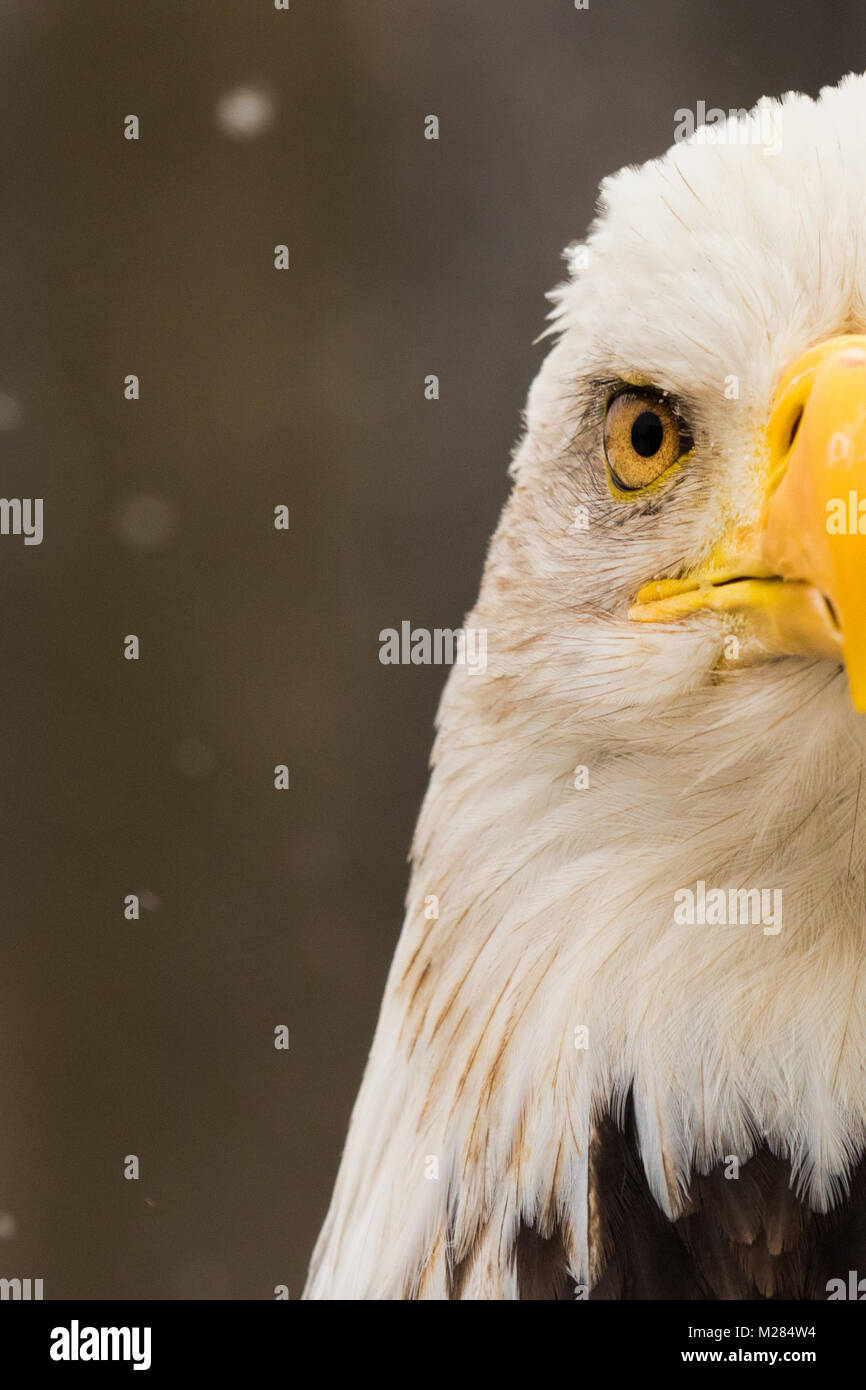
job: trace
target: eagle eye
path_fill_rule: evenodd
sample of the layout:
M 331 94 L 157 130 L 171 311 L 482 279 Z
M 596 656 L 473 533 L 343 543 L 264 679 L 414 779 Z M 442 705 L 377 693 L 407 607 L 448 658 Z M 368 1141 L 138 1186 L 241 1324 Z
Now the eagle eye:
M 627 387 L 614 395 L 608 403 L 604 424 L 604 451 L 612 486 L 619 492 L 639 491 L 657 480 L 693 446 L 688 430 L 671 405 L 663 392 L 649 388 Z

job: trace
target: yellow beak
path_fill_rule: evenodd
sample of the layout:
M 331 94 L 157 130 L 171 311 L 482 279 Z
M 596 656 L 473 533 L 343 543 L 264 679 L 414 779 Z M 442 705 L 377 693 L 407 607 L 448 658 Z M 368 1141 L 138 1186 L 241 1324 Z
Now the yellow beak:
M 844 334 L 808 351 L 787 370 L 779 386 L 767 426 L 769 464 L 760 514 L 752 525 L 733 528 L 718 545 L 707 565 L 679 579 L 654 581 L 640 589 L 629 615 L 633 621 L 669 622 L 706 609 L 726 614 L 767 655 L 809 655 L 845 661 L 853 705 L 866 713 L 866 336 Z

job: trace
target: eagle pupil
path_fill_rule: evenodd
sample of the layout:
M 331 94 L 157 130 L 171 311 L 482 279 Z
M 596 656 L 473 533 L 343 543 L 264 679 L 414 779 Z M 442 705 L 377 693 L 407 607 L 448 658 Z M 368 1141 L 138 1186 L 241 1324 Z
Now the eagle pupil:
M 633 423 L 631 433 L 631 443 L 636 453 L 645 458 L 649 458 L 658 452 L 662 444 L 664 432 L 662 422 L 655 412 L 647 410 L 640 413 Z

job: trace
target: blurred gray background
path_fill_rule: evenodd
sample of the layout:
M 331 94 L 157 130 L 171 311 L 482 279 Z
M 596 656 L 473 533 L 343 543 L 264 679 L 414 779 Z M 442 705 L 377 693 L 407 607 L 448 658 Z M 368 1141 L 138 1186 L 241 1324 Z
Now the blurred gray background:
M 560 248 L 585 231 L 601 176 L 670 145 L 676 107 L 749 105 L 766 92 L 818 88 L 866 62 L 866 10 L 853 0 L 826 9 L 810 0 L 591 0 L 588 12 L 565 0 L 293 0 L 287 13 L 262 0 L 5 0 L 0 1 L 0 440 L 3 496 L 45 498 L 44 544 L 0 536 L 3 872 L 0 929 L 0 1276 L 43 1277 L 46 1298 L 269 1298 L 281 1282 L 297 1297 L 328 1198 L 400 923 L 412 827 L 422 794 L 442 669 L 380 666 L 378 631 L 394 625 L 457 626 L 473 602 L 528 384 L 541 362 L 546 290 L 561 277 Z M 144 895 L 140 921 L 123 919 L 125 894 Z M 290 765 L 291 791 L 273 790 L 273 766 Z M 274 244 L 290 245 L 291 270 L 273 269 Z M 273 508 L 290 506 L 290 533 L 273 530 Z M 141 400 L 123 400 L 126 374 L 141 376 Z M 121 657 L 126 633 L 143 644 L 137 664 Z M 424 401 L 425 374 L 439 374 L 441 400 Z M 140 1181 L 123 1180 L 123 1157 L 140 1156 Z M 273 1028 L 289 1025 L 290 1052 L 274 1051 Z M 442 122 L 438 144 L 422 138 L 428 113 Z M 138 143 L 122 138 L 128 113 L 142 122 Z

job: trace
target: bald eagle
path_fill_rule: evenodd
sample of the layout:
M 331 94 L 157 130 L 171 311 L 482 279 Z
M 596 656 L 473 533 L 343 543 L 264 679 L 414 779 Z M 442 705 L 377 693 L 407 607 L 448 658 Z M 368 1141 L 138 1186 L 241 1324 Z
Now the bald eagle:
M 416 831 L 406 915 L 329 1212 L 313 1257 L 307 1299 L 827 1298 L 832 1282 L 866 1266 L 866 181 L 866 77 L 852 75 L 814 100 L 794 92 L 676 141 L 665 156 L 605 179 L 588 239 L 568 250 L 569 278 L 551 294 L 551 349 L 529 394 L 510 494 L 490 549 L 471 627 L 487 634 L 487 670 L 455 664 L 441 701 L 428 790 Z

